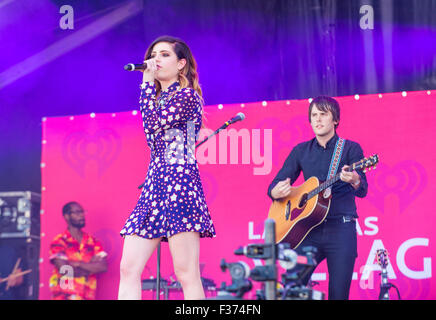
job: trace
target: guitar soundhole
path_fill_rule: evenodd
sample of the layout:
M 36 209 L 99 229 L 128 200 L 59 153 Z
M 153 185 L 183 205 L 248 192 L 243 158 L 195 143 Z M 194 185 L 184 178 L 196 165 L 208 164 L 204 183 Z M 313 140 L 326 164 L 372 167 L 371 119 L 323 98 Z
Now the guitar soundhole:
M 291 202 L 289 199 L 286 206 L 285 215 L 286 220 L 289 220 L 290 214 Z
M 307 194 L 303 194 L 300 200 L 299 205 L 300 208 L 305 206 L 307 202 L 307 198 L 308 196 Z

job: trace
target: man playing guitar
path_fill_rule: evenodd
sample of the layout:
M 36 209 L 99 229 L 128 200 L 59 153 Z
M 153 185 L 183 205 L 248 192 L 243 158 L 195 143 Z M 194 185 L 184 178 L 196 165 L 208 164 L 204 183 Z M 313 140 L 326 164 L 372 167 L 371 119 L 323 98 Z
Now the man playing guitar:
M 358 216 L 356 211 L 355 196 L 362 198 L 366 196 L 368 187 L 365 174 L 360 171 L 348 171 L 351 164 L 363 159 L 363 151 L 358 143 L 348 140 L 340 140 L 336 132 L 340 119 L 340 108 L 338 102 L 331 97 L 321 96 L 312 100 L 309 107 L 309 121 L 315 134 L 315 138 L 299 144 L 294 147 L 285 161 L 283 166 L 269 186 L 268 193 L 272 200 L 279 200 L 291 196 L 295 188 L 291 187 L 302 171 L 305 181 L 311 177 L 316 177 L 321 181 L 325 181 L 332 173 L 333 158 L 338 155 L 336 166 L 340 172 L 340 180 L 331 187 L 331 200 L 327 215 L 323 222 L 313 228 L 295 249 L 299 254 L 303 254 L 303 248 L 309 246 L 315 247 L 317 251 L 315 258 L 318 264 L 325 259 L 327 259 L 329 278 L 329 286 L 328 299 L 348 300 L 355 259 L 357 255 L 357 243 L 356 220 Z M 303 279 L 303 283 L 307 284 L 315 268 Z M 338 154 L 337 144 L 342 144 L 342 148 Z

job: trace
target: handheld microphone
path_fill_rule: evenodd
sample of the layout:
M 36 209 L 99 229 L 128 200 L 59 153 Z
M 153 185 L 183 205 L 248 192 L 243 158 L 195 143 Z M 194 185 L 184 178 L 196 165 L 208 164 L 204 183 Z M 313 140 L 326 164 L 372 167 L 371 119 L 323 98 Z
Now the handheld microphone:
M 147 65 L 146 63 L 140 64 L 136 64 L 130 63 L 124 66 L 124 70 L 128 71 L 145 70 L 146 70 L 148 66 Z

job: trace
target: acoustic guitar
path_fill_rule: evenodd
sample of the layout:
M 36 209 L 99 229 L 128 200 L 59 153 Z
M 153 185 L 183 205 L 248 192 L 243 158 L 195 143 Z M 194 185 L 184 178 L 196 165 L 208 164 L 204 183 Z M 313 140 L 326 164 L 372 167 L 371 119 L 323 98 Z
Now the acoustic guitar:
M 311 177 L 298 187 L 293 187 L 291 195 L 281 199 L 273 201 L 267 216 L 275 221 L 276 231 L 276 243 L 285 242 L 290 244 L 294 250 L 300 244 L 313 228 L 322 223 L 327 215 L 330 207 L 331 199 L 331 186 L 340 179 L 340 172 L 321 184 L 317 177 Z M 379 160 L 378 155 L 374 155 L 352 164 L 348 169 L 349 172 L 356 170 L 370 170 L 375 167 Z

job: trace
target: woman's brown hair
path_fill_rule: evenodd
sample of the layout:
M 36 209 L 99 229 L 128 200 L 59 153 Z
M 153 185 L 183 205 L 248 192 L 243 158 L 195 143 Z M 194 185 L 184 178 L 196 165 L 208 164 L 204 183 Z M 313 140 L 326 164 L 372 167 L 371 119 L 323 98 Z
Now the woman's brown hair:
M 199 78 L 197 70 L 197 64 L 192 54 L 190 49 L 186 43 L 182 40 L 178 38 L 170 36 L 162 36 L 153 41 L 153 42 L 146 51 L 145 60 L 147 60 L 151 58 L 152 51 L 154 46 L 158 43 L 162 42 L 166 42 L 172 44 L 175 53 L 179 59 L 185 59 L 186 63 L 182 70 L 180 70 L 178 80 L 180 84 L 181 88 L 191 87 L 196 91 L 198 95 L 202 98 L 202 92 L 201 88 L 199 84 Z M 159 94 L 161 90 L 161 87 L 159 82 L 155 80 L 157 94 Z

